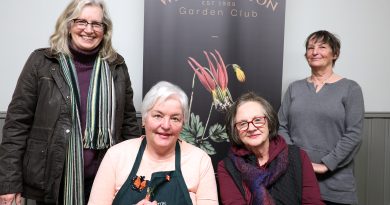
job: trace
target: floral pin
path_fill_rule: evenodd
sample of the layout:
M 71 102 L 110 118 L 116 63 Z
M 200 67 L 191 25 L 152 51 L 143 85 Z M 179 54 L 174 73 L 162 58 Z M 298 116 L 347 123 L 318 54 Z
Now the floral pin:
M 146 179 L 145 181 L 145 176 L 136 176 L 132 178 L 132 189 L 137 191 L 140 192 L 146 187 L 147 183 Z

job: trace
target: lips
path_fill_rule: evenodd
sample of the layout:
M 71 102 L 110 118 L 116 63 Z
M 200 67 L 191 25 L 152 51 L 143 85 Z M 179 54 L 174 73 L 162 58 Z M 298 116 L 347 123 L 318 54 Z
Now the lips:
M 252 135 L 248 135 L 247 137 L 253 139 L 258 137 L 262 135 L 260 134 L 250 134 Z
M 95 37 L 89 36 L 81 36 L 82 39 L 86 41 L 91 41 L 95 39 Z
M 155 133 L 157 134 L 162 138 L 168 138 L 172 135 L 169 133 Z

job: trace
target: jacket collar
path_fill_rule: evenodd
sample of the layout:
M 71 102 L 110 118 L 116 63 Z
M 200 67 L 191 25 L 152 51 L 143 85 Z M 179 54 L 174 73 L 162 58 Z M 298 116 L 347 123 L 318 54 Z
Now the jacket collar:
M 114 68 L 118 66 L 116 65 L 122 64 L 124 63 L 124 59 L 121 55 L 117 54 L 116 58 L 111 62 L 108 62 L 109 66 Z M 53 51 L 49 48 L 46 48 L 44 51 L 44 53 L 47 58 L 54 59 L 59 59 L 59 54 Z

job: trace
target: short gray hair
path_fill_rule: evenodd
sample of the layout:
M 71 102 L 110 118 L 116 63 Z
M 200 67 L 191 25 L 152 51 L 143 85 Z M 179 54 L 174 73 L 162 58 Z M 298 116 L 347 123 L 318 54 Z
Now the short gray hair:
M 148 112 L 149 111 L 153 108 L 157 101 L 162 100 L 160 101 L 164 101 L 173 96 L 177 97 L 181 105 L 182 110 L 184 117 L 184 123 L 187 122 L 189 114 L 188 105 L 188 98 L 184 91 L 179 87 L 169 82 L 163 81 L 159 81 L 161 82 L 156 83 L 146 94 L 144 97 L 141 108 L 142 120 L 143 123 L 146 118 L 146 116 Z

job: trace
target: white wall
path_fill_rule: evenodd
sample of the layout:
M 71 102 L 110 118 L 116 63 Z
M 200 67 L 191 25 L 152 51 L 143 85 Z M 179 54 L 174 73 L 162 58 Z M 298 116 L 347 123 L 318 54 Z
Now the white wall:
M 325 29 L 335 33 L 340 37 L 342 42 L 341 55 L 336 64 L 335 72 L 358 82 L 364 90 L 366 112 L 390 112 L 390 94 L 389 90 L 390 70 L 388 63 L 390 57 L 388 36 L 390 32 L 390 0 L 329 0 L 325 1 L 307 0 L 287 0 L 286 10 L 284 60 L 283 94 L 289 83 L 295 80 L 304 78 L 310 74 L 310 70 L 303 56 L 304 52 L 304 39 L 313 31 Z M 36 0 L 32 1 L 24 0 L 3 0 L 0 9 L 0 19 L 2 19 L 2 28 L 0 34 L 0 65 L 0 111 L 6 111 L 20 72 L 29 54 L 35 49 L 41 47 L 47 47 L 49 37 L 53 31 L 55 22 L 58 16 L 67 4 L 69 0 Z M 143 17 L 143 0 L 106 0 L 114 25 L 114 31 L 113 42 L 114 46 L 126 59 L 135 92 L 134 98 L 136 109 L 139 110 L 142 96 Z
M 390 30 L 390 0 L 374 0 L 370 1 L 360 0 L 287 0 L 285 24 L 285 34 L 283 84 L 283 93 L 287 88 L 288 84 L 293 81 L 310 75 L 310 70 L 303 56 L 305 51 L 304 42 L 307 36 L 314 31 L 322 29 L 328 30 L 338 35 L 341 40 L 341 54 L 334 69 L 336 73 L 348 78 L 355 80 L 359 83 L 363 90 L 366 112 L 390 112 L 390 69 L 389 63 L 390 57 L 390 42 L 388 41 Z

